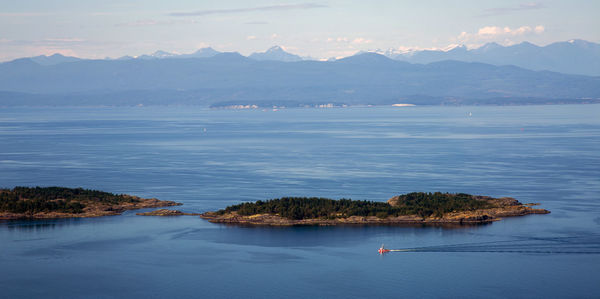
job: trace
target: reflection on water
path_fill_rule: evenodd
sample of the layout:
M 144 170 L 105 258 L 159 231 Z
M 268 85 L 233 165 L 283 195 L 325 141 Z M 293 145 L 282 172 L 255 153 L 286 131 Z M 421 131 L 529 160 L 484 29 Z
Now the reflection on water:
M 597 233 L 600 209 L 600 105 L 573 106 L 481 107 L 413 107 L 409 109 L 363 108 L 320 110 L 290 109 L 275 113 L 258 111 L 213 111 L 196 108 L 175 108 L 3 109 L 0 115 L 0 178 L 4 187 L 31 185 L 83 187 L 184 202 L 181 210 L 194 213 L 218 209 L 244 201 L 290 196 L 317 196 L 384 201 L 397 194 L 415 191 L 443 191 L 515 197 L 523 202 L 538 202 L 552 214 L 509 218 L 488 225 L 468 226 L 421 226 L 243 227 L 212 224 L 197 217 L 137 217 L 134 212 L 99 218 L 0 222 L 0 298 L 90 298 L 205 297 L 210 298 L 265 297 L 307 298 L 446 297 L 594 297 L 600 293 L 600 237 Z M 380 255 L 376 251 L 383 242 L 388 248 L 411 250 Z
M 18 230 L 27 231 L 42 232 L 46 230 L 50 230 L 54 229 L 58 226 L 59 228 L 63 226 L 73 225 L 77 225 L 82 219 L 78 218 L 67 218 L 65 219 L 59 219 L 37 220 L 0 220 L 0 225 L 4 225 L 7 229 L 13 231 Z

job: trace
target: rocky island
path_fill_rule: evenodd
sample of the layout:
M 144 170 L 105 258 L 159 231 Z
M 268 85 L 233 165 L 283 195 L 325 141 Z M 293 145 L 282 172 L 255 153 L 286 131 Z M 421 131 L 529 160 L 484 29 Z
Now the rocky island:
M 79 188 L 49 187 L 16 187 L 12 189 L 0 189 L 0 219 L 36 219 L 96 217 L 114 215 L 118 215 L 127 210 L 173 206 L 182 204 L 171 201 L 164 201 L 153 198 L 141 198 L 136 196 L 121 194 L 115 194 L 94 190 Z
M 200 217 L 215 223 L 221 223 L 247 225 L 288 226 L 301 225 L 374 224 L 392 225 L 413 224 L 479 224 L 488 223 L 499 220 L 503 217 L 520 216 L 531 214 L 548 214 L 549 210 L 532 208 L 533 204 L 523 204 L 513 198 L 508 197 L 496 198 L 461 193 L 455 194 L 437 192 L 433 193 L 416 192 L 393 197 L 386 202 L 365 201 L 345 199 L 336 200 L 324 198 L 291 197 L 246 203 L 230 206 L 220 211 L 203 213 Z
M 136 213 L 136 215 L 145 216 L 181 216 L 185 215 L 192 216 L 197 216 L 202 214 L 192 213 L 188 213 L 182 212 L 178 210 L 160 209 L 152 211 L 141 213 Z

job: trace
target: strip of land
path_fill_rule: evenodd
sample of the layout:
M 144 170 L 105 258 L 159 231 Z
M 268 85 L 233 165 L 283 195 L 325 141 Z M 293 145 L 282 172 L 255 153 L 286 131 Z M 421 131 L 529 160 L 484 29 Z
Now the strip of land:
M 12 189 L 0 189 L 0 219 L 6 220 L 13 219 L 39 219 L 62 218 L 80 218 L 119 215 L 125 211 L 139 209 L 164 207 L 181 205 L 181 203 L 159 200 L 155 198 L 142 198 L 135 196 L 123 194 L 114 194 L 100 191 L 77 188 L 51 187 L 16 187 Z
M 220 211 L 203 213 L 201 217 L 215 223 L 250 225 L 284 226 L 305 225 L 375 224 L 380 225 L 428 224 L 479 224 L 488 223 L 499 220 L 504 217 L 521 216 L 531 214 L 546 214 L 551 212 L 544 209 L 531 208 L 534 204 L 523 204 L 513 198 L 508 197 L 496 198 L 466 194 L 432 193 L 417 192 L 393 197 L 386 202 L 355 201 L 347 199 L 337 200 L 321 198 L 284 198 L 237 205 L 228 207 Z
M 152 211 L 141 213 L 136 213 L 136 215 L 145 216 L 181 216 L 185 215 L 192 216 L 197 216 L 202 214 L 194 213 L 188 213 L 182 212 L 178 210 L 160 209 Z

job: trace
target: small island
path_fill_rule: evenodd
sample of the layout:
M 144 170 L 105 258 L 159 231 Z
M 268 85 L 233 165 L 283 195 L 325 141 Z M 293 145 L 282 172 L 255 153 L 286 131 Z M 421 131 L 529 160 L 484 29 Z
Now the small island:
M 197 216 L 202 214 L 192 213 L 188 213 L 182 212 L 178 210 L 160 209 L 156 210 L 142 213 L 136 213 L 136 215 L 145 216 L 181 216 L 185 215 L 192 216 Z
M 0 189 L 0 219 L 38 219 L 61 218 L 73 218 L 96 217 L 114 215 L 118 215 L 127 210 L 176 206 L 182 204 L 171 201 L 164 201 L 153 198 L 141 198 L 136 196 L 121 194 L 116 194 L 94 190 L 79 188 L 51 187 L 16 187 L 12 189 Z
M 365 201 L 346 199 L 335 200 L 325 198 L 289 197 L 234 205 L 218 211 L 202 213 L 201 217 L 215 223 L 247 225 L 288 226 L 301 225 L 375 224 L 391 225 L 414 224 L 479 224 L 488 223 L 499 220 L 503 217 L 520 216 L 531 214 L 548 214 L 549 210 L 532 208 L 533 204 L 523 204 L 513 198 L 507 197 L 498 198 L 460 193 L 456 194 L 438 192 L 434 193 L 416 192 L 392 197 L 386 202 Z

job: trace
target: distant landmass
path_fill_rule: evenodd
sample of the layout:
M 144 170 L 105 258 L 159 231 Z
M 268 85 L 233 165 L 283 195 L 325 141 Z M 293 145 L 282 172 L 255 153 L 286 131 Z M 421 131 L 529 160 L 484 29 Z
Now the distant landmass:
M 135 196 L 105 192 L 80 188 L 50 187 L 16 187 L 12 189 L 0 189 L 0 219 L 38 219 L 61 218 L 76 218 L 118 215 L 127 210 L 173 206 L 182 204 L 170 201 L 163 201 L 153 198 L 142 198 Z
M 289 62 L 300 61 L 303 59 L 299 56 L 287 52 L 282 48 L 278 46 L 274 46 L 265 52 L 259 53 L 254 53 L 248 56 L 250 59 L 259 60 L 263 60 L 280 61 Z
M 179 58 L 205 58 L 214 56 L 222 52 L 217 51 L 210 47 L 202 48 L 193 53 L 189 54 L 177 54 L 159 50 L 151 54 L 143 55 L 137 57 L 125 56 L 118 59 L 118 60 L 131 59 L 147 59 L 145 60 L 154 59 Z
M 157 210 L 140 213 L 136 213 L 136 215 L 145 216 L 181 216 L 185 215 L 190 216 L 197 216 L 202 214 L 196 213 L 185 213 L 177 210 L 165 209 L 159 209 Z
M 41 65 L 45 65 L 46 66 L 50 65 L 54 65 L 67 62 L 73 62 L 82 60 L 82 59 L 75 57 L 68 56 L 64 56 L 60 54 L 55 54 L 48 56 L 42 55 L 34 57 L 29 58 L 29 59 Z M 28 59 L 28 58 L 24 58 L 24 59 Z
M 465 45 L 459 45 L 447 50 L 400 50 L 392 48 L 385 50 L 360 51 L 354 55 L 366 53 L 377 53 L 395 60 L 421 64 L 450 60 L 469 62 L 478 62 L 500 66 L 512 65 L 531 70 L 544 70 L 569 74 L 575 74 L 593 76 L 600 76 L 600 44 L 579 39 L 574 39 L 566 41 L 557 42 L 544 46 L 540 46 L 527 42 L 507 46 L 503 46 L 494 42 L 485 44 L 477 48 L 468 49 Z M 139 59 L 144 60 L 163 59 L 198 58 L 212 57 L 223 52 L 218 51 L 210 47 L 204 47 L 192 53 L 184 54 L 173 53 L 160 50 L 150 54 L 144 54 L 136 57 L 132 56 L 125 56 L 114 59 L 106 58 L 106 60 L 122 60 Z M 303 57 L 286 51 L 280 46 L 274 46 L 263 52 L 257 52 L 247 55 L 249 59 L 291 62 L 305 60 L 311 61 L 320 60 L 309 57 Z M 48 56 L 44 55 L 26 58 L 21 58 L 16 60 L 30 60 L 42 65 L 53 65 L 61 63 L 77 61 L 85 59 L 57 54 Z M 335 57 L 328 60 L 335 61 Z
M 135 59 L 143 59 L 147 60 L 152 59 L 166 59 L 171 58 L 175 59 L 180 58 L 203 58 L 212 57 L 218 54 L 225 53 L 217 51 L 210 47 L 202 48 L 193 53 L 187 54 L 180 54 L 172 53 L 160 50 L 153 52 L 155 53 L 141 55 L 137 57 L 125 56 L 116 59 L 118 60 Z M 249 55 L 248 58 L 260 61 L 262 60 L 279 61 L 290 62 L 303 60 L 303 58 L 297 55 L 287 52 L 280 46 L 274 46 L 263 52 L 256 52 Z M 51 57 L 58 61 L 57 57 L 64 57 L 64 61 L 71 61 L 71 59 L 80 59 L 73 57 L 66 57 L 59 54 L 55 54 L 51 56 L 42 56 L 32 57 L 31 59 L 35 61 L 40 60 L 42 61 Z
M 533 70 L 545 70 L 564 73 L 596 76 L 600 76 L 600 44 L 582 40 L 575 39 L 569 41 L 553 43 L 542 47 L 526 42 L 509 46 L 503 46 L 496 43 L 489 43 L 475 49 L 468 49 L 464 46 L 459 46 L 447 51 L 435 50 L 426 50 L 397 53 L 393 50 L 379 51 L 391 58 L 407 62 L 424 64 L 446 60 L 452 60 L 470 62 L 478 62 L 496 65 L 512 65 Z
M 500 198 L 494 198 L 486 196 L 478 196 L 461 193 L 455 194 L 437 192 L 433 193 L 415 192 L 393 197 L 387 202 L 360 201 L 345 199 L 335 200 L 324 198 L 289 197 L 251 203 L 244 203 L 228 207 L 222 210 L 204 213 L 201 217 L 216 223 L 251 225 L 287 226 L 296 225 L 327 225 L 350 224 L 474 224 L 487 223 L 499 220 L 503 217 L 518 216 L 533 214 L 548 214 L 547 210 L 530 208 L 532 204 L 524 205 L 513 198 L 506 197 Z
M 147 57 L 94 60 L 87 60 L 57 55 L 47 57 L 23 58 L 0 64 L 0 106 L 123 106 L 146 105 L 196 105 L 215 108 L 228 108 L 341 107 L 357 105 L 504 105 L 600 103 L 600 76 L 572 75 L 546 71 L 534 71 L 514 66 L 500 66 L 476 62 L 446 60 L 425 64 L 400 61 L 375 53 L 364 53 L 333 61 L 306 61 L 275 46 L 263 53 L 255 53 L 254 58 L 245 57 L 236 52 L 222 53 L 210 48 L 205 48 L 191 54 L 177 55 L 159 51 Z

